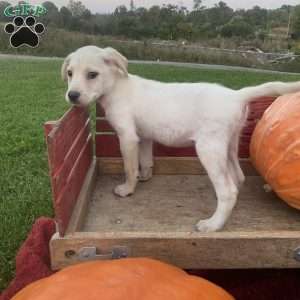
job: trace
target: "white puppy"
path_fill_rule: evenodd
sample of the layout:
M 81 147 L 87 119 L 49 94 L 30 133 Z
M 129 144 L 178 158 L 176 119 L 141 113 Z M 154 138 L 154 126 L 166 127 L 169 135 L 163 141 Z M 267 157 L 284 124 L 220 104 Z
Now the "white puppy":
M 194 145 L 199 158 L 206 170 L 216 192 L 218 203 L 216 211 L 210 219 L 200 221 L 197 225 L 197 229 L 202 232 L 209 232 L 219 230 L 223 227 L 237 201 L 238 189 L 245 179 L 238 160 L 238 147 L 239 135 L 247 116 L 247 104 L 252 100 L 260 96 L 277 95 L 293 92 L 300 91 L 300 82 L 291 83 L 273 82 L 254 87 L 249 87 L 236 91 L 217 84 L 201 83 L 163 83 L 128 74 L 127 70 L 128 64 L 127 59 L 114 49 L 110 48 L 101 49 L 94 46 L 88 46 L 79 49 L 67 57 L 62 68 L 62 77 L 69 82 L 66 100 L 76 105 L 87 105 L 95 101 L 99 102 L 104 108 L 106 116 L 118 135 L 125 168 L 126 182 L 116 187 L 114 192 L 122 198 L 134 193 L 139 175 L 141 180 L 147 180 L 151 178 L 153 165 L 152 148 L 153 141 L 169 146 L 178 147 Z

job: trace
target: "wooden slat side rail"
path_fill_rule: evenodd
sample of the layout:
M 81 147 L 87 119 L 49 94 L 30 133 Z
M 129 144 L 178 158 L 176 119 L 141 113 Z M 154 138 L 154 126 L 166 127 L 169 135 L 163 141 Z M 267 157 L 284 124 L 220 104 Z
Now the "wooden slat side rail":
M 93 141 L 91 133 L 89 114 L 85 108 L 72 107 L 59 121 L 47 122 L 44 127 L 47 142 L 49 166 L 55 216 L 58 226 L 59 235 L 63 236 L 66 230 L 74 207 L 80 192 L 82 185 L 93 159 Z
M 67 228 L 66 235 L 70 234 L 74 234 L 75 232 L 80 231 L 84 223 L 86 216 L 87 211 L 96 183 L 98 171 L 96 164 L 96 158 L 94 157 L 86 176 L 84 181 L 79 195 L 74 208 Z
M 65 185 L 68 177 L 80 153 L 85 146 L 92 137 L 90 129 L 90 123 L 89 120 L 81 130 L 78 135 L 75 139 L 73 144 L 68 152 L 65 157 L 63 162 L 60 167 L 56 171 L 56 172 L 52 174 L 54 197 L 57 198 L 59 194 Z
M 85 125 L 89 118 L 89 114 L 86 109 L 77 107 L 73 107 L 57 122 L 58 126 L 54 126 L 53 130 L 49 133 L 47 138 L 48 142 L 49 152 L 49 157 L 51 164 L 51 170 L 54 174 L 64 161 L 66 155 L 72 146 L 74 141 L 78 135 L 80 131 Z
M 113 248 L 117 246 L 124 246 L 128 248 L 128 257 L 149 257 L 161 260 L 165 262 L 173 264 L 184 269 L 232 269 L 285 268 L 299 268 L 300 264 L 294 257 L 294 253 L 300 242 L 300 232 L 282 231 L 275 232 L 224 232 L 205 234 L 186 232 L 162 232 L 158 235 L 157 233 L 149 232 L 96 233 L 86 232 L 80 232 L 63 239 L 55 235 L 50 242 L 51 261 L 53 270 L 57 270 L 80 262 L 78 255 L 79 251 L 84 247 L 92 246 L 96 247 L 99 253 L 110 253 Z M 72 253 L 72 256 L 65 256 L 68 251 Z
M 105 118 L 105 113 L 98 103 L 97 108 L 97 119 L 96 128 L 97 132 L 95 144 L 96 144 L 96 157 L 120 157 L 121 155 L 119 148 L 119 141 L 112 128 Z M 240 140 L 239 157 L 242 158 L 249 158 L 249 146 L 252 134 L 255 128 L 257 123 L 261 118 L 264 112 L 277 97 L 263 97 L 251 102 L 249 106 L 249 112 L 246 124 L 241 134 Z M 154 156 L 159 157 L 196 157 L 196 153 L 194 147 L 184 148 L 171 148 L 156 144 L 154 147 Z
M 101 133 L 109 132 L 113 132 L 114 130 L 110 124 L 106 119 L 105 117 L 97 117 L 96 128 L 96 132 L 103 132 Z
M 256 126 L 256 125 L 263 115 L 265 111 L 276 99 L 276 97 L 263 97 L 253 101 L 249 104 L 249 108 L 248 117 L 246 123 L 246 125 L 242 131 L 240 139 L 239 156 L 241 158 L 247 158 L 250 156 L 249 149 L 250 144 L 251 140 L 251 137 Z
M 115 158 L 121 157 L 120 149 L 119 140 L 115 134 L 116 133 L 110 132 L 107 132 L 103 133 L 97 133 L 95 137 L 95 146 L 96 156 L 99 157 L 117 157 Z
M 67 180 L 65 187 L 55 201 L 55 205 L 56 219 L 58 223 L 60 235 L 64 235 L 68 226 L 71 216 L 79 195 L 84 181 L 93 159 L 92 143 L 92 139 L 90 138 L 82 151 L 79 156 Z
M 156 175 L 176 175 L 180 174 L 185 175 L 205 175 L 207 174 L 205 170 L 199 161 L 197 157 L 156 157 L 155 159 L 153 173 Z M 101 175 L 112 175 L 123 174 L 124 172 L 123 162 L 122 158 L 110 157 L 98 157 L 97 160 L 98 169 Z M 240 164 L 243 171 L 246 176 L 257 176 L 258 174 L 251 163 L 249 159 L 240 159 Z

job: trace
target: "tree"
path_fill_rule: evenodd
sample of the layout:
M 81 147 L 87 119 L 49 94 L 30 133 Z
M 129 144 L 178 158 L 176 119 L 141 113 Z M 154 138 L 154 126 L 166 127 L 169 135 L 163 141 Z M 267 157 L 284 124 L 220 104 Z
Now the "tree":
M 62 27 L 66 28 L 70 28 L 71 21 L 72 17 L 72 14 L 67 7 L 63 6 L 62 8 L 61 6 L 60 13 L 62 21 Z
M 42 3 L 42 6 L 46 8 L 47 9 L 47 13 L 51 12 L 50 13 L 54 11 L 54 12 L 58 12 L 58 9 L 55 4 L 50 1 L 46 1 Z
M 73 17 L 81 17 L 86 10 L 86 8 L 82 3 L 81 1 L 69 0 L 68 6 L 67 6 Z
M 196 10 L 200 10 L 204 9 L 204 6 L 202 6 L 202 2 L 204 1 L 201 0 L 195 0 L 193 1 L 194 3 L 193 9 Z
M 130 10 L 132 11 L 136 10 L 135 9 L 134 1 L 132 0 L 130 2 Z
M 244 21 L 242 17 L 239 16 L 232 18 L 232 20 L 228 23 L 221 27 L 221 34 L 223 37 L 227 37 L 229 38 L 234 36 L 239 37 L 247 37 L 254 34 L 254 30 L 252 26 Z
M 1 10 L 0 19 L 2 21 L 7 21 L 8 19 L 3 13 L 6 7 L 10 6 L 10 3 L 6 1 L 0 1 L 0 12 Z
M 49 24 L 56 25 L 59 23 L 60 19 L 59 11 L 55 4 L 50 1 L 47 1 L 42 3 L 43 7 L 45 7 L 47 11 L 47 12 L 41 19 L 43 23 L 47 25 Z
M 115 9 L 114 14 L 116 16 L 123 16 L 127 15 L 128 10 L 127 9 L 125 5 L 120 5 L 122 6 L 119 6 Z
M 293 17 L 292 34 L 292 38 L 296 39 L 299 38 L 300 38 L 300 5 L 297 5 L 294 11 Z
M 210 27 L 209 30 L 212 35 L 213 31 L 215 36 L 216 36 L 218 32 L 219 27 L 223 26 L 223 25 L 228 23 L 232 18 L 234 16 L 234 12 L 233 9 L 228 6 L 225 2 L 221 1 L 213 7 L 205 10 L 204 12 L 206 17 L 206 23 L 210 23 Z
M 81 18 L 82 16 L 82 19 L 87 20 L 91 19 L 92 15 L 91 11 L 89 9 L 85 9 L 84 13 L 83 11 Z
M 266 28 L 268 13 L 267 9 L 260 8 L 259 6 L 255 6 L 251 9 L 247 10 L 244 17 L 245 17 L 245 21 L 253 25 L 254 26 L 259 26 L 265 28 Z
M 193 28 L 192 23 L 186 22 L 181 22 L 177 24 L 178 36 L 185 39 L 190 40 L 193 32 Z

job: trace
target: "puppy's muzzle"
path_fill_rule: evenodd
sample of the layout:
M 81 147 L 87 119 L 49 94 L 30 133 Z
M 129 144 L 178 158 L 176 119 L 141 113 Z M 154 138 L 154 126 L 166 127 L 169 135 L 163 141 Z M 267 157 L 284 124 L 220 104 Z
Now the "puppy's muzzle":
M 76 91 L 71 91 L 68 93 L 68 97 L 71 103 L 73 104 L 77 104 L 79 103 L 80 93 Z

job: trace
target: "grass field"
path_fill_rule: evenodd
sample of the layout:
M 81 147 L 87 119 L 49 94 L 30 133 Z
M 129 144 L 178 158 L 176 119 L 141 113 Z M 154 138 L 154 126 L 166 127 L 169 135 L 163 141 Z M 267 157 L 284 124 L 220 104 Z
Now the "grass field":
M 30 60 L 0 59 L 0 103 L 1 107 L 0 148 L 0 264 L 0 290 L 5 287 L 14 274 L 14 257 L 19 247 L 26 236 L 34 220 L 40 216 L 53 216 L 47 165 L 46 151 L 42 126 L 45 121 L 58 118 L 68 106 L 63 97 L 65 89 L 64 84 L 60 79 L 60 60 Z M 131 65 L 129 71 L 150 78 L 165 81 L 179 81 L 194 82 L 199 81 L 218 82 L 233 88 L 240 88 L 246 85 L 252 85 L 273 80 L 296 80 L 296 76 L 279 75 L 230 71 L 215 71 L 144 65 Z

